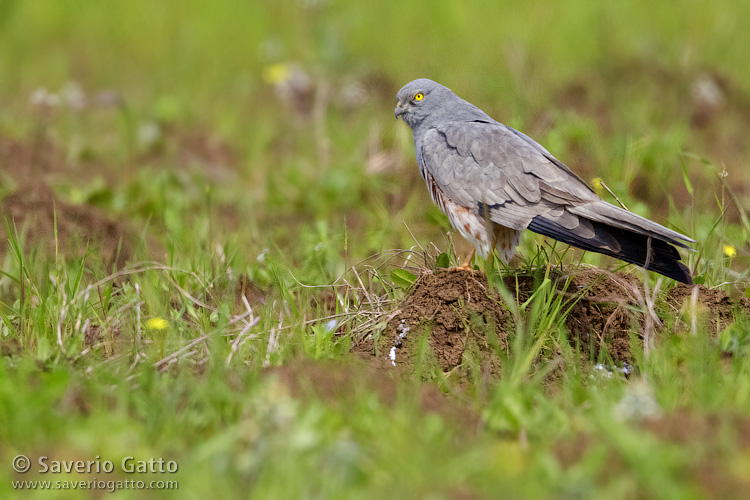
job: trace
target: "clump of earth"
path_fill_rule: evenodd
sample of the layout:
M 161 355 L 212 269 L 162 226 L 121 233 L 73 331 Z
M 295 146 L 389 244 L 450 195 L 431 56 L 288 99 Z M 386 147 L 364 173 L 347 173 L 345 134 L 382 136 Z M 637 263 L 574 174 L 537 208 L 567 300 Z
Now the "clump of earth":
M 500 375 L 503 356 L 508 350 L 516 331 L 513 315 L 496 288 L 489 285 L 485 275 L 477 271 L 448 270 L 422 273 L 394 312 L 379 339 L 367 340 L 354 347 L 355 351 L 376 357 L 379 363 L 422 371 L 427 367 L 435 367 L 444 373 L 459 373 L 459 378 L 493 376 Z M 629 372 L 634 357 L 631 349 L 641 343 L 647 329 L 656 337 L 670 324 L 678 334 L 688 328 L 682 319 L 690 309 L 692 296 L 705 312 L 701 320 L 714 335 L 731 323 L 737 310 L 750 316 L 750 300 L 700 286 L 678 285 L 667 293 L 665 303 L 655 305 L 655 310 L 661 317 L 661 321 L 647 319 L 644 284 L 635 276 L 623 273 L 609 273 L 598 270 L 577 270 L 574 275 L 555 274 L 552 278 L 554 294 L 562 294 L 562 320 L 570 342 L 580 353 L 581 359 L 599 363 L 604 362 L 608 369 Z M 540 278 L 524 274 L 503 277 L 504 285 L 519 305 L 525 302 L 537 289 Z

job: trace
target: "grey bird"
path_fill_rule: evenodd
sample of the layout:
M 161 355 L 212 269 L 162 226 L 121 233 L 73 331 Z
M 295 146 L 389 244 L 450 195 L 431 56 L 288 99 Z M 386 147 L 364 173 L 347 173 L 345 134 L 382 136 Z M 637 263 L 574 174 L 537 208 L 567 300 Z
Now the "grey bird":
M 494 248 L 506 264 L 514 254 L 523 230 L 527 229 L 584 250 L 605 254 L 688 284 L 692 283 L 690 271 L 680 260 L 680 255 L 675 246 L 690 249 L 686 243 L 696 243 L 693 239 L 604 201 L 578 176 L 530 137 L 493 119 L 479 108 L 459 97 L 447 87 L 428 79 L 417 79 L 403 86 L 397 94 L 396 118 L 401 117 L 412 129 L 418 167 L 433 200 L 448 217 L 452 227 L 471 243 L 479 255 L 486 259 Z M 471 254 L 463 266 L 468 266 Z

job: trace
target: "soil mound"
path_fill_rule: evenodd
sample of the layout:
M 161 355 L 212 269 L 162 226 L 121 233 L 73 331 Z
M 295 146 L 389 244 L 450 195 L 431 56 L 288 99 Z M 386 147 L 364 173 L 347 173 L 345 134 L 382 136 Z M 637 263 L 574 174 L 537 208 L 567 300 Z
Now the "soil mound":
M 486 276 L 482 273 L 471 271 L 448 271 L 439 273 L 423 273 L 416 282 L 410 295 L 401 305 L 387 325 L 381 350 L 394 366 L 403 364 L 414 366 L 426 352 L 444 372 L 451 371 L 469 358 L 479 361 L 490 361 L 481 365 L 495 373 L 500 368 L 494 355 L 497 349 L 506 350 L 509 315 L 502 303 L 497 292 L 489 287 Z M 426 351 L 421 347 L 425 341 L 430 350 Z
M 572 306 L 565 320 L 570 339 L 577 342 L 583 355 L 593 360 L 610 359 L 617 366 L 622 367 L 624 363 L 632 363 L 631 342 L 631 332 L 635 330 L 642 335 L 644 328 L 644 319 L 642 314 L 635 312 L 643 302 L 642 293 L 643 283 L 634 276 L 622 273 L 603 273 L 599 270 L 584 270 L 573 276 L 566 289 L 560 289 L 564 284 L 564 280 L 558 280 L 558 289 L 568 297 Z
M 680 315 L 684 312 L 695 310 L 697 316 L 700 322 L 706 323 L 711 334 L 717 335 L 734 322 L 735 313 L 742 312 L 750 316 L 750 299 L 743 297 L 734 297 L 721 290 L 710 289 L 699 285 L 692 285 L 678 284 L 675 288 L 671 289 L 667 296 L 667 303 L 676 315 Z
M 408 295 L 391 315 L 384 332 L 378 340 L 365 342 L 354 347 L 354 351 L 377 357 L 379 363 L 412 369 L 432 362 L 444 372 L 459 371 L 461 377 L 471 372 L 498 376 L 502 367 L 501 356 L 508 349 L 508 337 L 515 331 L 512 316 L 498 292 L 488 284 L 486 276 L 478 271 L 444 271 L 439 273 L 425 272 L 418 278 Z M 562 297 L 562 316 L 569 339 L 580 350 L 582 359 L 609 364 L 620 367 L 633 362 L 631 346 L 642 339 L 646 323 L 643 312 L 645 306 L 643 282 L 629 274 L 577 269 L 574 275 L 555 274 L 553 280 L 555 289 Z M 724 292 L 696 285 L 699 303 L 717 313 L 708 321 L 719 330 L 732 322 L 734 310 L 740 308 L 750 315 L 750 300 L 732 298 Z M 506 288 L 522 303 L 532 296 L 537 287 L 534 276 L 520 274 L 503 278 Z M 691 296 L 694 287 L 679 285 L 667 294 L 668 314 L 674 319 L 685 298 Z

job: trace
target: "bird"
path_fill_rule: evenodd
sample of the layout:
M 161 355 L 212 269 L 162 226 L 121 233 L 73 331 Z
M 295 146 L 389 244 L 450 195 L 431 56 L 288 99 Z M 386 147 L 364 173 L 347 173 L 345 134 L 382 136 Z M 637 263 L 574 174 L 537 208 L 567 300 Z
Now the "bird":
M 506 265 L 514 255 L 525 229 L 581 249 L 608 255 L 686 284 L 693 284 L 690 270 L 683 264 L 677 247 L 694 251 L 688 244 L 696 242 L 687 236 L 605 201 L 582 179 L 541 145 L 525 134 L 499 122 L 443 85 L 424 78 L 410 81 L 398 91 L 395 118 L 400 118 L 412 129 L 417 164 L 433 201 L 448 218 L 450 223 L 474 248 L 461 268 L 467 269 L 475 252 L 486 259 L 494 250 Z

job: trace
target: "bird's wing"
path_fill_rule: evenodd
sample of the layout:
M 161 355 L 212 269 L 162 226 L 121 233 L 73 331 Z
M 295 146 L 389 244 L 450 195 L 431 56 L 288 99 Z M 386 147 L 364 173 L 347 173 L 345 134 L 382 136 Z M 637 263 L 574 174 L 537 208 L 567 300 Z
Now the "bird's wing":
M 489 218 L 496 223 L 519 230 L 528 228 L 567 242 L 572 236 L 581 241 L 575 245 L 580 247 L 589 240 L 597 246 L 616 250 L 620 247 L 615 240 L 595 229 L 602 224 L 654 238 L 685 247 L 684 241 L 693 241 L 688 237 L 601 200 L 585 182 L 540 145 L 524 134 L 497 122 L 474 121 L 470 122 L 450 122 L 427 131 L 417 143 L 420 167 L 428 170 L 445 194 L 455 202 Z M 546 229 L 537 230 L 542 222 Z

